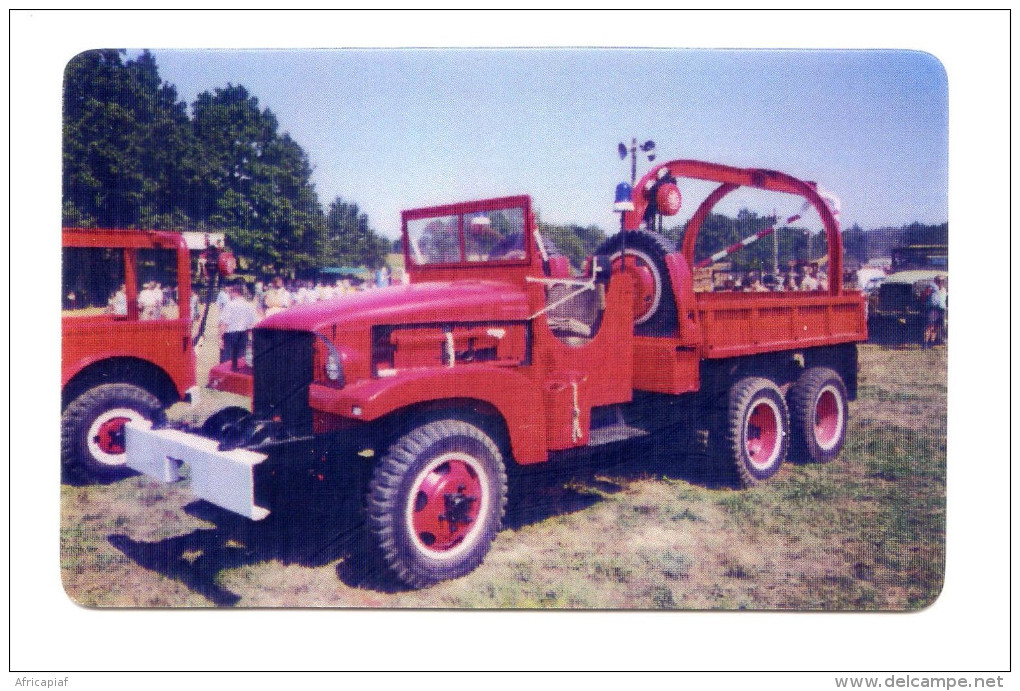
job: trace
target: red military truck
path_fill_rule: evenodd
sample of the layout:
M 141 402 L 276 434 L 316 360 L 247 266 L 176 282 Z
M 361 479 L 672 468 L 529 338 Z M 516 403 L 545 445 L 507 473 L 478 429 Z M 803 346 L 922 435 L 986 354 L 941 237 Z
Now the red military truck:
M 195 383 L 195 353 L 191 340 L 191 313 L 190 255 L 181 234 L 171 232 L 64 228 L 63 235 L 62 391 L 61 446 L 63 464 L 80 475 L 97 479 L 114 475 L 125 466 L 124 425 L 128 420 L 153 420 L 163 408 L 182 399 Z
M 657 444 L 680 464 L 685 458 L 677 436 L 699 437 L 745 486 L 766 480 L 778 471 L 790 450 L 804 458 L 827 462 L 839 453 L 846 431 L 848 402 L 856 396 L 856 343 L 867 338 L 863 297 L 834 281 L 825 290 L 793 293 L 695 293 L 691 274 L 698 231 L 715 204 L 742 186 L 800 197 L 818 212 L 828 240 L 830 276 L 841 276 L 842 252 L 837 221 L 813 185 L 778 172 L 674 160 L 651 170 L 635 187 L 622 232 L 608 240 L 577 277 L 537 231 L 529 197 L 517 196 L 405 211 L 402 217 L 405 260 L 412 282 L 284 311 L 262 321 L 255 330 L 250 379 L 210 374 L 221 387 L 253 392 L 253 413 L 202 434 L 132 423 L 127 426 L 129 466 L 164 481 L 177 480 L 181 464 L 188 464 L 194 494 L 256 520 L 293 498 L 286 492 L 314 467 L 358 477 L 361 464 L 372 464 L 366 486 L 368 542 L 379 561 L 401 582 L 416 588 L 468 573 L 482 561 L 501 524 L 507 497 L 507 468 L 545 462 L 560 452 L 633 438 L 667 426 Z M 672 178 L 719 183 L 692 216 L 679 252 L 654 230 L 657 187 L 664 170 Z

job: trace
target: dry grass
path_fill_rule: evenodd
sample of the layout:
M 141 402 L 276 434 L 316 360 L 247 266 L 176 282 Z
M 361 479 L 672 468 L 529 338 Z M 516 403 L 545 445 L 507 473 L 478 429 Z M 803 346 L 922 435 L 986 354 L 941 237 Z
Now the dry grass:
M 685 475 L 681 462 L 660 468 L 632 450 L 550 464 L 524 475 L 515 485 L 505 524 L 483 566 L 466 577 L 419 592 L 394 590 L 358 558 L 356 496 L 344 502 L 314 500 L 305 514 L 253 523 L 192 500 L 183 488 L 158 486 L 135 476 L 106 485 L 62 486 L 61 567 L 66 590 L 73 599 L 92 606 L 331 606 L 354 607 L 808 609 L 812 610 L 913 609 L 931 603 L 940 591 L 944 570 L 946 397 L 945 350 L 861 348 L 861 396 L 854 404 L 847 445 L 839 460 L 827 465 L 788 465 L 772 483 L 747 491 L 705 486 Z

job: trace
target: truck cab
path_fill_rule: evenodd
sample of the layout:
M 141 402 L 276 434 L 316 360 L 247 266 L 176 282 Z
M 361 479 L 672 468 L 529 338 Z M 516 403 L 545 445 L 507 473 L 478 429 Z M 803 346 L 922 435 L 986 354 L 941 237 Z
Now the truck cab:
M 467 407 L 504 428 L 516 463 L 527 464 L 547 460 L 548 452 L 588 444 L 591 408 L 630 401 L 632 394 L 632 289 L 629 276 L 611 273 L 608 263 L 591 262 L 585 274 L 574 278 L 566 260 L 538 234 L 528 196 L 517 196 L 405 211 L 402 219 L 406 266 L 412 283 L 362 292 L 334 301 L 293 308 L 263 320 L 254 333 L 253 403 L 255 412 L 281 407 L 270 391 L 291 389 L 291 381 L 270 381 L 272 377 L 294 376 L 287 363 L 303 333 L 310 367 L 301 382 L 307 389 L 307 407 L 296 420 L 282 419 L 282 424 L 320 434 L 397 417 L 415 417 L 423 405 L 431 411 Z
M 126 461 L 123 426 L 130 420 L 153 420 L 164 408 L 184 398 L 195 383 L 195 354 L 191 338 L 191 268 L 189 251 L 181 234 L 166 231 L 64 228 L 63 232 L 62 393 L 61 442 L 63 466 L 88 480 L 111 477 L 122 471 Z
M 926 324 L 928 296 L 935 286 L 935 279 L 940 277 L 948 279 L 948 244 L 912 244 L 897 247 L 892 250 L 890 270 L 870 298 L 869 313 L 869 329 L 874 339 L 893 343 L 922 342 Z

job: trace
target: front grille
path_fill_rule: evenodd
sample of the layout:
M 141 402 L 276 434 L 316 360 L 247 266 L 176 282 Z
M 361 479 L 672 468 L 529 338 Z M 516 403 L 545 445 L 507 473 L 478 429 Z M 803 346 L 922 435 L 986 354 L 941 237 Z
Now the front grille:
M 912 290 L 912 286 L 908 284 L 900 284 L 884 284 L 880 287 L 879 298 L 879 309 L 883 311 L 893 311 L 898 312 L 907 311 L 914 306 L 914 300 Z
M 312 413 L 309 403 L 309 387 L 313 379 L 314 369 L 314 334 L 309 332 L 268 329 L 255 329 L 253 343 L 254 356 L 253 377 L 253 413 L 257 418 L 267 420 L 278 418 L 282 422 L 285 432 L 292 436 L 306 436 L 312 434 Z

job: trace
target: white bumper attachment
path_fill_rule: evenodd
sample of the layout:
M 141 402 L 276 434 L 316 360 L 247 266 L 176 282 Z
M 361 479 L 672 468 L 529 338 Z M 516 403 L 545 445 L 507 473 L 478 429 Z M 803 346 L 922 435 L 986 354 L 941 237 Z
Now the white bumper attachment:
M 190 468 L 190 489 L 195 495 L 220 507 L 255 520 L 261 520 L 270 514 L 269 510 L 256 505 L 254 499 L 254 467 L 266 459 L 267 455 L 243 449 L 220 451 L 215 440 L 174 429 L 153 429 L 150 421 L 129 422 L 125 425 L 127 466 L 150 477 L 165 483 L 175 482 L 181 479 L 180 468 L 183 463 Z

